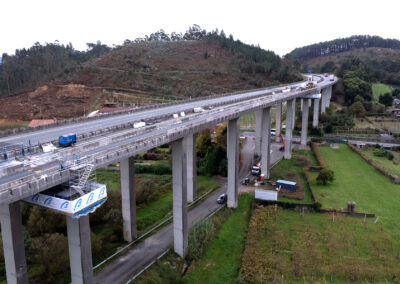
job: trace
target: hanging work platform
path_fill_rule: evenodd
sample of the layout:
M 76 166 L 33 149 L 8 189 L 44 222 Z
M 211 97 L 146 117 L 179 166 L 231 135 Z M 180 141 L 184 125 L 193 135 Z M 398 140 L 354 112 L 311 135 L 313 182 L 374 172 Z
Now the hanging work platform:
M 78 218 L 93 212 L 107 200 L 107 194 L 106 185 L 92 181 L 92 170 L 93 166 L 90 164 L 84 164 L 71 167 L 70 169 L 70 183 L 57 186 L 44 191 L 23 200 L 38 205 L 72 217 L 73 218 Z

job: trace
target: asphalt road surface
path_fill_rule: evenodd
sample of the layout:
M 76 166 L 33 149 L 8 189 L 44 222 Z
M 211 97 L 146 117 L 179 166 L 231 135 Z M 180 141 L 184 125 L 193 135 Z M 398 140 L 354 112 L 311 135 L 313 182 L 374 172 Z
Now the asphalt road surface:
M 196 107 L 202 107 L 213 104 L 227 102 L 235 98 L 250 98 L 266 92 L 264 91 L 277 91 L 283 87 L 271 87 L 260 90 L 254 91 L 223 97 L 221 97 L 199 101 L 185 103 L 153 109 L 135 112 L 136 113 L 118 115 L 85 122 L 71 124 L 54 128 L 46 129 L 29 133 L 19 134 L 2 138 L 0 138 L 0 148 L 8 145 L 23 144 L 28 145 L 30 139 L 32 146 L 40 142 L 50 141 L 56 139 L 60 136 L 71 132 L 76 134 L 87 133 L 91 131 L 125 123 L 138 121 L 145 119 L 170 113 L 178 113 L 187 109 L 192 109 Z

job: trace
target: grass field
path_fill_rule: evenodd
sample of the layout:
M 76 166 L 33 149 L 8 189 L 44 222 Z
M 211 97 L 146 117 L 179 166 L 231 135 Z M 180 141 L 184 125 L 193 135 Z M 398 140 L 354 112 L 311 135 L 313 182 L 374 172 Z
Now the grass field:
M 239 196 L 239 205 L 237 209 L 224 208 L 209 219 L 214 223 L 216 230 L 216 235 L 209 243 L 205 244 L 205 253 L 198 259 L 191 262 L 187 259 L 182 259 L 172 251 L 168 253 L 137 279 L 136 278 L 135 283 L 235 283 L 238 277 L 241 255 L 243 251 L 247 226 L 251 209 L 251 203 L 253 199 L 252 195 L 243 194 Z M 186 274 L 182 273 L 186 265 L 190 265 Z
M 373 95 L 376 100 L 379 100 L 379 96 L 389 92 L 390 94 L 392 90 L 391 89 L 388 85 L 380 83 L 376 83 L 372 85 L 372 87 Z
M 281 201 L 295 203 L 303 203 L 312 204 L 311 194 L 306 189 L 306 184 L 304 179 L 302 175 L 302 168 L 307 165 L 317 164 L 311 151 L 298 150 L 293 152 L 293 156 L 291 160 L 281 160 L 275 167 L 271 169 L 270 180 L 277 181 L 275 180 L 281 179 L 295 181 L 302 186 L 304 195 L 302 200 L 295 199 L 298 194 L 294 194 L 293 198 L 290 198 L 278 196 L 278 201 Z
M 259 206 L 255 209 L 250 220 L 240 274 L 240 280 L 250 283 L 343 283 L 355 282 L 360 283 L 376 282 L 385 283 L 400 278 L 399 251 L 394 248 L 390 235 L 386 232 L 381 230 L 381 224 L 374 224 L 374 219 L 367 219 L 365 224 L 362 218 L 341 217 L 335 216 L 334 222 L 331 214 L 305 213 L 303 218 L 300 213 L 288 210 L 284 211 L 280 208 Z
M 356 128 L 363 128 L 380 129 L 387 130 L 396 129 L 400 129 L 400 121 L 397 120 L 393 117 L 368 117 L 368 119 L 364 118 L 354 118 L 354 122 L 356 126 Z
M 251 209 L 251 203 L 253 199 L 253 195 L 242 194 L 239 198 L 239 205 L 225 221 L 204 256 L 193 264 L 184 278 L 189 283 L 235 283 L 238 276 L 239 269 L 241 264 L 241 256 L 244 248 L 247 226 Z
M 380 220 L 391 235 L 397 245 L 400 239 L 400 221 L 398 217 L 400 214 L 400 185 L 391 183 L 389 179 L 381 174 L 374 168 L 365 162 L 359 155 L 354 152 L 346 145 L 339 145 L 339 149 L 333 149 L 329 147 L 320 147 L 320 151 L 329 167 L 334 170 L 335 180 L 326 186 L 318 185 L 314 179 L 310 181 L 311 186 L 316 199 L 322 204 L 323 208 L 346 208 L 348 200 L 356 202 L 356 211 L 363 212 L 373 213 L 380 217 Z M 311 174 L 314 178 L 318 174 Z
M 361 150 L 367 157 L 375 162 L 390 173 L 395 176 L 400 177 L 400 164 L 399 166 L 400 160 L 400 153 L 395 151 L 389 151 L 394 155 L 394 159 L 392 160 L 387 159 L 387 157 L 378 157 L 373 154 L 373 149 L 371 148 L 367 150 L 363 149 Z

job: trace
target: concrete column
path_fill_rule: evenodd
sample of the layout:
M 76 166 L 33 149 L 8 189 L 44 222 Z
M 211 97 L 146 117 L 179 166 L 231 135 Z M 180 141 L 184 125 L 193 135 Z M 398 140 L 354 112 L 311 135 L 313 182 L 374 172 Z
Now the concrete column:
M 284 156 L 285 159 L 290 159 L 291 157 L 291 146 L 292 142 L 293 120 L 294 113 L 293 109 L 293 105 L 295 105 L 295 99 L 294 99 L 287 101 L 286 123 L 285 145 Z
M 261 152 L 262 128 L 262 111 L 260 110 L 255 112 L 256 116 L 256 129 L 255 138 L 256 136 L 255 144 L 255 148 L 254 153 L 259 156 L 261 156 Z
M 303 98 L 301 98 L 300 101 L 300 110 L 303 111 Z
M 185 137 L 183 141 L 184 147 L 186 154 L 186 162 L 187 184 L 187 202 L 191 203 L 195 200 L 196 196 L 196 181 L 197 177 L 196 162 L 196 135 L 194 134 L 190 134 Z
M 92 253 L 91 252 L 90 227 L 89 222 L 89 215 L 78 218 L 74 218 L 67 216 L 67 230 L 68 238 L 69 252 L 71 275 L 71 284 L 80 284 L 93 283 Z
M 313 120 L 313 127 L 316 128 L 318 127 L 319 117 L 319 109 L 320 99 L 314 99 L 314 103 Z
M 228 197 L 227 206 L 230 208 L 237 208 L 238 204 L 238 186 L 239 164 L 239 156 L 238 133 L 238 119 L 236 118 L 228 121 L 227 151 L 228 161 L 228 184 L 227 193 Z
M 296 99 L 293 99 L 293 103 L 292 107 L 293 109 L 292 124 L 292 128 L 291 128 L 293 132 L 294 126 L 295 128 L 296 114 Z
M 27 265 L 26 264 L 24 244 L 23 233 L 22 218 L 21 216 L 19 202 L 15 202 L 8 205 L 0 205 L 0 213 L 1 229 L 4 253 L 7 283 L 15 283 L 17 284 L 28 283 Z
M 305 100 L 304 101 L 302 115 L 302 122 L 301 141 L 301 145 L 305 146 L 307 143 L 307 137 L 308 125 L 309 107 L 309 102 L 307 99 Z
M 261 154 L 262 152 L 261 159 L 261 171 L 264 175 L 265 178 L 269 178 L 270 160 L 270 138 L 271 120 L 270 107 L 268 107 L 262 110 L 263 123 L 261 124 L 263 125 L 262 132 L 262 139 Z
M 188 230 L 187 207 L 187 192 L 186 185 L 187 187 L 186 170 L 186 155 L 183 146 L 183 138 L 172 142 L 172 163 L 173 185 L 173 222 L 174 244 L 174 251 L 183 258 L 187 255 L 188 245 Z
M 275 142 L 280 142 L 281 129 L 282 119 L 282 102 L 278 102 L 276 106 L 276 124 L 275 128 L 276 128 L 275 138 Z
M 332 95 L 332 86 L 331 86 L 329 87 L 328 88 L 328 92 L 327 107 L 331 106 L 330 105 L 330 103 Z
M 123 228 L 123 235 L 125 241 L 130 242 L 137 238 L 136 219 L 136 207 L 135 188 L 134 165 L 134 157 L 130 157 L 120 162 L 121 188 L 122 206 Z
M 328 89 L 322 89 L 321 92 L 321 114 L 325 113 L 326 108 L 327 94 L 326 90 Z

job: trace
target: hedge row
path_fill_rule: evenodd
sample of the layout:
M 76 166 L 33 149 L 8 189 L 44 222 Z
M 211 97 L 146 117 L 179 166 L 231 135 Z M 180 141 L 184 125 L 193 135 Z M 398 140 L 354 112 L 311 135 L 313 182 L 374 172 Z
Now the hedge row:
M 160 175 L 167 174 L 172 174 L 172 170 L 171 166 L 162 164 L 150 165 L 144 165 L 136 164 L 135 167 L 135 173 L 139 174 L 143 173 Z
M 323 160 L 323 156 L 319 149 L 318 144 L 314 142 L 311 143 L 312 149 L 313 151 L 318 163 L 320 167 L 325 168 L 327 167 L 327 165 L 324 159 Z
M 362 157 L 365 161 L 376 169 L 382 174 L 390 179 L 391 182 L 398 184 L 400 184 L 400 178 L 391 174 L 383 168 L 377 164 L 377 163 L 370 159 L 355 146 L 350 143 L 348 143 L 348 145 L 350 148 L 351 149 Z

